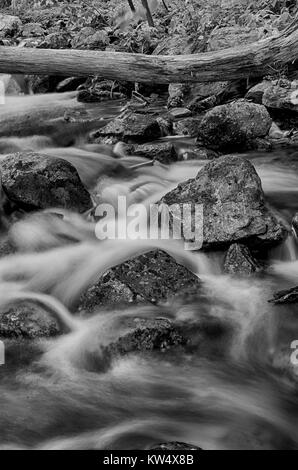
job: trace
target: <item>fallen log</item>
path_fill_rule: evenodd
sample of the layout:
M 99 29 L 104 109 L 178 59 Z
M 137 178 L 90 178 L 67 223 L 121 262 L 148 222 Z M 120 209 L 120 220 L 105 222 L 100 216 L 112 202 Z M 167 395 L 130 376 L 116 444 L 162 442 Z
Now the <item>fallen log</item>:
M 279 35 L 250 44 L 218 51 L 199 54 L 172 56 L 157 56 L 103 51 L 37 49 L 0 46 L 0 73 L 47 74 L 75 76 L 83 76 L 98 75 L 108 79 L 113 79 L 135 82 L 151 82 L 161 84 L 185 82 L 208 82 L 226 80 L 232 80 L 252 76 L 262 76 L 272 72 L 272 68 L 294 62 L 298 55 L 298 27 L 296 22 Z

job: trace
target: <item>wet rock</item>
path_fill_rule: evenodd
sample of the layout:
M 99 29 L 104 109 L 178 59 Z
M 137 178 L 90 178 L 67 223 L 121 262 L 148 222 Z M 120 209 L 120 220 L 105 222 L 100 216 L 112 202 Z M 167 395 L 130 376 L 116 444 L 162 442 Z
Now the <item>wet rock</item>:
M 215 28 L 211 34 L 208 41 L 207 47 L 207 51 L 215 51 L 229 48 L 258 41 L 259 39 L 259 34 L 257 29 L 244 28 L 243 26 L 226 26 L 228 27 Z
M 143 302 L 156 303 L 192 289 L 197 290 L 200 285 L 198 278 L 186 268 L 176 262 L 173 258 L 163 251 L 157 250 L 139 256 L 109 270 L 92 286 L 88 289 L 80 299 L 79 310 L 92 311 L 98 306 L 103 305 L 111 305 L 119 303 Z
M 122 141 L 128 143 L 136 142 L 141 143 L 148 141 L 152 141 L 161 137 L 161 128 L 155 116 L 133 113 L 122 118 L 117 118 L 112 121 L 101 129 L 91 134 L 91 139 L 96 141 L 108 137 L 116 139 L 118 141 Z
M 215 150 L 229 151 L 242 150 L 250 146 L 254 139 L 261 137 L 265 137 L 268 133 L 271 127 L 272 121 L 268 112 L 264 106 L 248 102 L 244 100 L 239 100 L 229 104 L 218 106 L 207 112 L 202 120 L 198 130 L 198 135 L 204 145 Z
M 61 93 L 71 91 L 75 91 L 81 85 L 85 82 L 85 78 L 83 77 L 69 77 L 65 79 L 61 81 L 60 81 L 56 87 L 56 91 Z
M 103 30 L 99 31 L 91 27 L 83 27 L 80 31 L 75 37 L 72 41 L 71 44 L 73 48 L 82 49 L 89 49 L 104 50 L 109 43 L 109 38 L 107 32 Z
M 70 163 L 65 160 L 31 152 L 7 155 L 0 163 L 0 168 L 3 188 L 8 198 L 22 208 L 29 210 L 45 209 L 51 207 L 61 207 L 81 212 L 84 212 L 92 207 L 90 195 L 83 185 L 76 170 Z
M 139 145 L 134 147 L 133 151 L 134 155 L 140 156 L 145 158 L 152 159 L 156 160 L 162 163 L 170 163 L 178 160 L 178 154 L 175 147 L 172 143 L 168 142 L 164 142 L 162 143 L 156 143 Z
M 14 306 L 4 312 L 0 312 L 0 337 L 5 338 L 29 338 L 31 339 L 39 337 L 50 337 L 59 334 L 59 327 L 55 320 L 51 318 L 50 314 L 35 306 L 27 305 L 17 305 L 19 306 Z
M 257 261 L 252 255 L 248 247 L 244 245 L 235 243 L 236 244 L 231 245 L 226 255 L 224 262 L 224 273 L 232 275 L 243 275 L 247 276 L 259 271 L 260 271 L 261 267 Z
M 298 112 L 298 81 L 291 82 L 287 80 L 278 80 L 265 90 L 263 96 L 263 104 L 268 108 L 278 110 L 288 110 Z
M 86 292 L 81 297 L 78 307 L 78 311 L 91 312 L 95 311 L 99 306 L 108 306 L 118 304 L 129 304 L 135 302 L 141 302 L 144 300 L 132 291 L 129 286 L 117 278 L 117 277 L 113 270 L 110 270 L 102 276 L 98 282 L 88 288 Z
M 0 12 L 0 37 L 1 39 L 6 37 L 15 35 L 21 28 L 22 24 L 22 21 L 16 16 L 1 14 Z
M 253 102 L 257 104 L 263 104 L 263 100 L 264 92 L 269 88 L 272 86 L 272 82 L 268 80 L 264 80 L 263 82 L 259 83 L 251 88 L 250 89 L 245 96 L 246 100 Z
M 198 130 L 202 117 L 188 117 L 190 118 L 185 118 L 177 121 L 173 123 L 173 128 L 175 136 L 176 135 L 183 135 L 192 137 L 196 137 L 198 133 Z
M 269 300 L 270 303 L 279 304 L 286 304 L 297 303 L 298 301 L 298 287 L 296 287 L 289 289 L 280 291 L 274 294 L 273 299 Z
M 110 343 L 105 349 L 105 355 L 113 357 L 120 355 L 122 356 L 131 352 L 141 351 L 164 350 L 174 346 L 182 345 L 186 344 L 186 340 L 175 327 L 172 322 L 164 318 L 156 318 L 151 320 L 147 319 L 135 318 L 127 322 L 126 328 L 129 330 L 121 336 L 114 342 Z
M 196 178 L 179 184 L 176 189 L 167 194 L 161 201 L 169 205 L 174 204 L 198 204 L 203 206 L 203 221 L 198 222 L 203 224 L 203 248 L 213 249 L 228 244 L 245 241 L 256 249 L 260 249 L 277 244 L 283 240 L 286 234 L 284 227 L 280 224 L 266 206 L 260 180 L 252 164 L 239 156 L 224 156 L 212 161 L 204 166 L 199 172 Z M 184 226 L 193 228 L 193 222 L 190 215 L 183 217 Z
M 181 442 L 178 442 L 174 441 L 172 442 L 168 442 L 164 443 L 156 444 L 148 450 L 165 451 L 173 450 L 180 451 L 189 451 L 198 450 L 196 451 L 202 450 L 201 448 L 194 445 Z

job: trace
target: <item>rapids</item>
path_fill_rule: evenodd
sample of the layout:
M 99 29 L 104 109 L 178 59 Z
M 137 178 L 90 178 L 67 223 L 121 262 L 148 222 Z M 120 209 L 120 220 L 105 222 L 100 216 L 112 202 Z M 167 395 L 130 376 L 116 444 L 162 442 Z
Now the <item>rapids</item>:
M 63 335 L 51 339 L 25 340 L 4 340 L 6 351 L 6 364 L 0 367 L 0 440 L 2 449 L 145 449 L 158 442 L 178 440 L 194 444 L 206 449 L 298 449 L 298 367 L 291 364 L 291 343 L 298 338 L 298 318 L 296 305 L 277 306 L 267 303 L 274 291 L 298 285 L 298 246 L 295 234 L 289 236 L 285 244 L 271 252 L 266 273 L 247 279 L 230 278 L 221 272 L 222 254 L 187 253 L 180 244 L 155 242 L 99 241 L 95 238 L 93 218 L 61 211 L 63 218 L 53 217 L 50 211 L 21 220 L 14 225 L 11 235 L 20 253 L 0 260 L 0 308 L 16 302 L 32 301 L 59 320 Z M 118 195 L 125 195 L 130 202 L 153 203 L 180 182 L 195 176 L 207 161 L 184 161 L 167 165 L 157 164 L 144 166 L 144 158 L 126 156 L 122 148 L 111 149 L 106 146 L 88 144 L 84 130 L 73 132 L 72 143 L 66 147 L 63 132 L 56 132 L 52 126 L 41 126 L 40 119 L 44 112 L 51 121 L 61 103 L 71 109 L 74 104 L 72 94 L 13 97 L 0 107 L 0 115 L 7 115 L 9 132 L 1 130 L 0 157 L 12 151 L 30 150 L 65 158 L 75 166 L 94 199 L 115 204 Z M 182 304 L 178 300 L 164 306 L 99 311 L 90 318 L 74 316 L 76 302 L 84 289 L 110 267 L 153 247 L 160 246 L 195 272 L 203 282 L 203 289 L 196 302 Z M 107 371 L 102 371 L 102 347 L 121 333 L 124 327 L 122 319 L 134 316 L 149 318 L 162 316 L 186 321 L 193 328 L 192 349 L 141 354 L 135 353 L 113 361 Z M 298 150 L 247 154 L 259 173 L 269 204 L 290 227 L 292 217 L 298 209 Z M 210 319 L 225 332 L 219 338 L 202 334 L 196 324 Z M 120 113 L 122 103 L 97 105 L 97 112 L 106 118 Z M 180 149 L 194 142 L 175 138 L 174 142 Z M 18 118 L 17 134 L 13 133 L 16 114 Z

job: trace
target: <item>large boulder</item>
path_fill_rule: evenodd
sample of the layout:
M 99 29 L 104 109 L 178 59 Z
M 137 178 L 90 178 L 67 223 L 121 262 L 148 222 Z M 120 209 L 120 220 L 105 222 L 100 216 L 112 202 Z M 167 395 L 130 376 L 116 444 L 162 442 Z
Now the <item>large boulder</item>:
M 16 16 L 0 14 L 0 38 L 4 38 L 8 36 L 12 36 L 17 33 L 20 29 L 22 25 L 22 23 L 20 19 Z
M 272 86 L 272 82 L 269 80 L 265 80 L 251 87 L 245 96 L 246 100 L 253 102 L 257 104 L 263 104 L 263 97 L 266 90 Z
M 0 169 L 3 189 L 10 200 L 26 210 L 34 210 L 45 209 L 51 207 L 61 207 L 80 212 L 84 212 L 92 207 L 92 202 L 89 194 L 83 185 L 75 168 L 66 160 L 32 152 L 11 154 L 3 158 L 0 163 Z
M 133 153 L 135 155 L 150 159 L 153 159 L 160 162 L 165 164 L 173 162 L 179 159 L 177 150 L 174 145 L 170 142 L 162 142 L 160 143 L 151 143 L 139 145 L 134 146 Z
M 174 346 L 185 345 L 187 341 L 186 340 L 172 322 L 165 318 L 144 319 L 140 318 L 131 318 L 125 325 L 127 331 L 117 339 L 109 344 L 105 349 L 105 355 L 113 357 L 127 354 L 131 352 L 141 351 L 164 350 Z
M 285 230 L 266 206 L 260 180 L 252 164 L 239 156 L 224 156 L 212 161 L 204 166 L 199 172 L 196 178 L 182 183 L 163 198 L 161 202 L 168 205 L 189 203 L 193 209 L 197 203 L 203 208 L 203 236 L 203 248 L 217 248 L 227 244 L 244 241 L 255 249 L 274 245 L 284 239 Z M 189 214 L 184 216 L 183 221 L 184 226 L 193 227 L 193 217 Z
M 104 305 L 111 305 L 119 303 L 145 302 L 150 303 L 155 303 L 166 300 L 178 294 L 191 290 L 197 291 L 200 286 L 200 282 L 197 277 L 185 267 L 177 263 L 173 258 L 163 251 L 157 250 L 136 257 L 109 270 L 93 285 L 81 297 L 78 309 L 88 312 L 92 312 L 98 307 Z
M 20 305 L 14 306 L 4 311 L 0 312 L 0 337 L 5 338 L 29 338 L 31 339 L 39 337 L 48 337 L 56 335 L 60 332 L 58 324 L 50 315 L 50 314 L 39 308 L 33 305 Z
M 199 139 L 207 146 L 215 150 L 229 151 L 242 150 L 253 145 L 254 139 L 265 137 L 269 132 L 272 122 L 269 114 L 264 106 L 251 103 L 245 100 L 238 100 L 232 103 L 218 106 L 207 112 L 200 124 L 198 131 Z

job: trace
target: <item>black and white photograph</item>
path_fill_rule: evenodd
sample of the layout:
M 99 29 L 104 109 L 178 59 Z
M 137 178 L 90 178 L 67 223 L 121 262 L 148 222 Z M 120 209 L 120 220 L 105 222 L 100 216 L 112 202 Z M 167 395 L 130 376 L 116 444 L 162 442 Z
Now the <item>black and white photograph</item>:
M 285 0 L 0 0 L 0 450 L 26 455 L 34 451 L 79 451 L 77 464 L 97 468 L 115 467 L 140 468 L 155 465 L 202 466 L 215 451 L 298 451 L 298 1 Z M 47 462 L 46 453 L 38 453 L 40 461 Z

